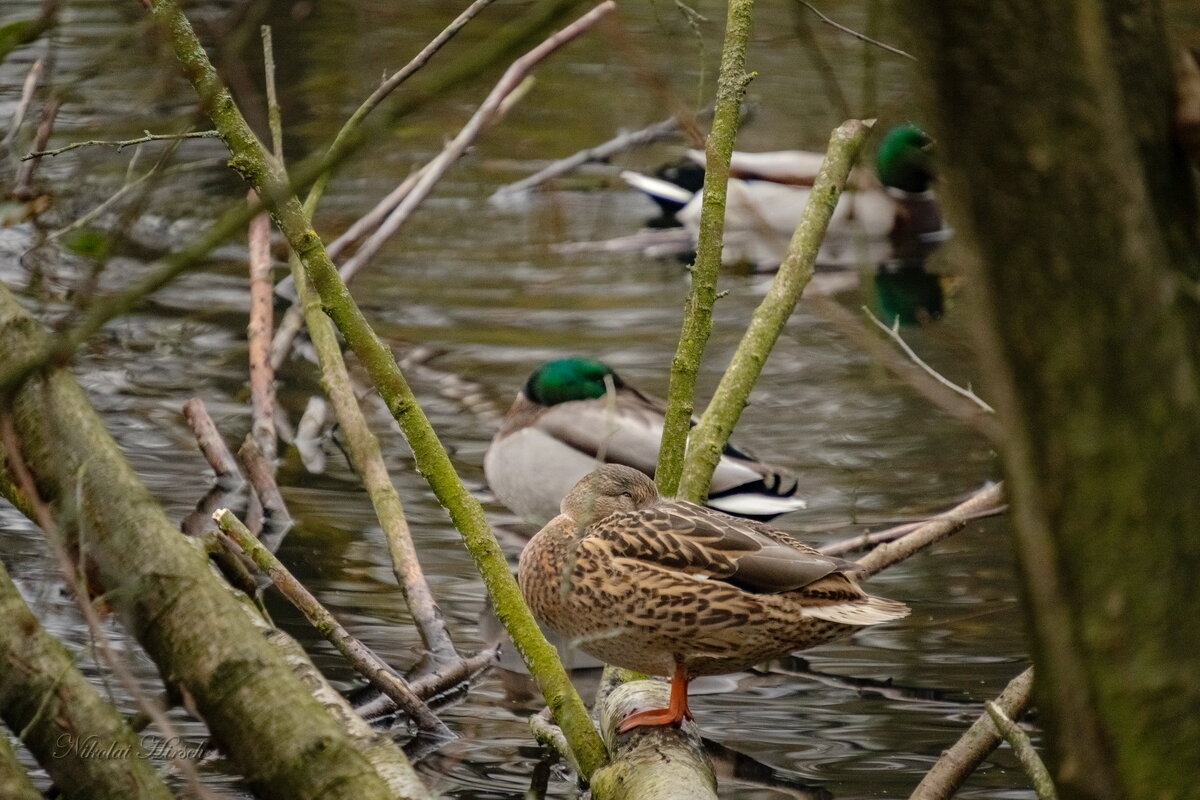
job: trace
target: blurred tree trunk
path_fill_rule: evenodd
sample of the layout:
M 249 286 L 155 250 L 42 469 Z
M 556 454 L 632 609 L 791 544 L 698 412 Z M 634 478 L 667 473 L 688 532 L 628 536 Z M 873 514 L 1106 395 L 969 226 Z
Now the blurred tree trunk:
M 925 74 L 926 108 L 944 170 L 941 188 L 976 301 L 972 311 L 987 385 L 1006 429 L 1005 457 L 1014 503 L 1014 523 L 1033 635 L 1039 700 L 1049 735 L 1056 778 L 1068 797 L 1197 798 L 1196 757 L 1200 747 L 1200 594 L 1195 587 L 1200 554 L 1200 297 L 1194 177 L 1172 138 L 1172 60 L 1161 7 L 1150 0 L 1004 0 L 966 0 L 951 4 L 919 0 L 902 6 Z

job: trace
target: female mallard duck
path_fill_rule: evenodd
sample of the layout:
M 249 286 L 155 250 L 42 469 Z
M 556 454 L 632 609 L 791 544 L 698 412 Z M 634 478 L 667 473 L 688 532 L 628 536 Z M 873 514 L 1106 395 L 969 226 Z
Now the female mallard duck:
M 650 474 L 654 473 L 664 421 L 663 404 L 626 384 L 610 367 L 596 360 L 576 358 L 547 362 L 534 371 L 512 405 L 484 457 L 484 471 L 491 489 L 512 512 L 541 525 L 557 514 L 562 497 L 585 475 L 602 463 L 620 463 Z M 805 507 L 805 501 L 795 496 L 799 485 L 792 474 L 760 462 L 729 445 L 715 470 L 709 504 L 713 507 L 736 515 L 767 519 Z
M 818 258 L 819 264 L 842 265 L 898 259 L 911 260 L 927 256 L 945 236 L 939 208 L 930 190 L 933 174 L 929 150 L 932 140 L 914 125 L 901 125 L 887 132 L 876 153 L 876 176 L 858 168 L 852 171 L 832 218 Z M 781 263 L 824 155 L 806 151 L 781 151 L 765 153 L 733 153 L 727 193 L 723 259 L 728 263 L 749 262 L 761 268 L 775 268 Z M 625 171 L 622 178 L 657 201 L 680 204 L 675 218 L 697 237 L 703 195 L 666 181 Z M 696 150 L 688 151 L 688 157 L 703 166 L 705 153 Z
M 562 499 L 561 512 L 528 543 L 520 558 L 518 581 L 534 615 L 541 623 L 596 658 L 621 667 L 672 678 L 670 706 L 632 714 L 619 726 L 622 732 L 638 726 L 678 723 L 689 716 L 686 685 L 692 677 L 738 671 L 766 660 L 837 639 L 863 627 L 902 618 L 910 612 L 905 604 L 868 595 L 855 583 L 856 564 L 827 556 L 764 524 L 725 515 L 688 502 L 661 499 L 653 482 L 639 470 L 608 464 L 587 475 Z

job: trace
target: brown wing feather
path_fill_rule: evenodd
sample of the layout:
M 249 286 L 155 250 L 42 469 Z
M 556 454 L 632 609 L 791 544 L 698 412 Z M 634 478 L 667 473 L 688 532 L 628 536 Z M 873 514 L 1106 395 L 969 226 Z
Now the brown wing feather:
M 690 504 L 663 501 L 650 508 L 610 515 L 588 532 L 612 543 L 614 556 L 633 559 L 693 575 L 701 575 L 727 582 L 747 591 L 770 593 L 797 590 L 834 573 L 850 571 L 853 565 L 840 559 L 827 557 L 781 532 L 761 524 L 726 515 Z

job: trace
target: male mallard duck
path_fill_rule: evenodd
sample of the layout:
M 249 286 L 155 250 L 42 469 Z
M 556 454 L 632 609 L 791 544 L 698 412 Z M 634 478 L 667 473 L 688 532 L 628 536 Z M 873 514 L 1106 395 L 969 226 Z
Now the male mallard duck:
M 887 132 L 876 153 L 876 176 L 860 168 L 853 169 L 831 220 L 817 263 L 832 265 L 855 264 L 865 260 L 875 264 L 892 258 L 915 259 L 928 255 L 945 236 L 940 211 L 930 189 L 933 176 L 929 150 L 932 140 L 914 125 L 901 125 Z M 763 153 L 733 153 L 727 193 L 723 259 L 728 263 L 750 262 L 764 269 L 779 266 L 802 211 L 824 154 L 799 150 Z M 697 237 L 703 195 L 660 179 L 623 171 L 622 176 L 629 184 L 649 195 L 682 205 L 674 216 Z M 687 156 L 702 166 L 706 154 L 692 149 Z
M 491 489 L 510 510 L 528 520 L 542 524 L 557 514 L 560 501 L 577 481 L 601 463 L 620 463 L 650 474 L 654 473 L 664 421 L 663 404 L 628 385 L 606 364 L 591 359 L 574 358 L 547 362 L 532 373 L 502 422 L 484 457 L 484 471 Z M 709 505 L 731 514 L 766 519 L 805 507 L 805 502 L 795 496 L 798 486 L 795 477 L 728 446 L 714 473 Z
M 837 639 L 866 626 L 902 618 L 910 612 L 905 604 L 868 595 L 855 582 L 856 564 L 827 556 L 762 523 L 729 516 L 688 502 L 661 499 L 653 482 L 641 472 L 621 465 L 605 465 L 586 476 L 562 499 L 561 512 L 526 545 L 519 562 L 519 586 L 537 620 L 584 651 L 611 664 L 651 674 L 672 676 L 670 706 L 632 714 L 619 726 L 622 732 L 638 726 L 678 723 L 689 716 L 686 685 L 692 677 L 738 671 L 766 660 Z

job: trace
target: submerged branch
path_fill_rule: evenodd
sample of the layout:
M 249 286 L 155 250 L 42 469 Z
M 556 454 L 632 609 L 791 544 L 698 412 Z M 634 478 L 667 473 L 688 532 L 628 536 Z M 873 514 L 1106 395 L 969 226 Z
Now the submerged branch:
M 500 200 L 507 196 L 519 195 L 589 163 L 606 161 L 614 155 L 630 148 L 640 146 L 678 135 L 681 129 L 678 117 L 673 116 L 636 131 L 622 133 L 603 143 L 579 151 L 567 157 L 556 161 L 530 176 L 498 188 L 492 195 L 492 200 Z M 705 115 L 702 110 L 698 116 Z

